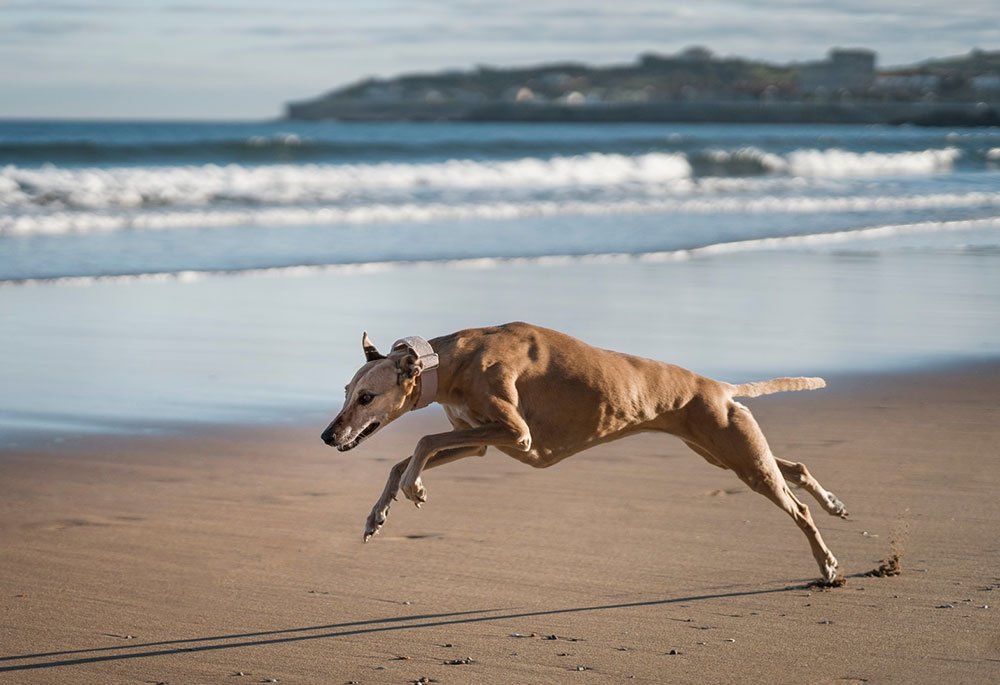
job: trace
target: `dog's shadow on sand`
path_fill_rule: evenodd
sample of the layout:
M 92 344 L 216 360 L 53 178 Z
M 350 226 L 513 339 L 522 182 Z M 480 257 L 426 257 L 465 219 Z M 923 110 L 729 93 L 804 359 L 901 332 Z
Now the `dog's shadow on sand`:
M 508 609 L 484 609 L 434 614 L 415 614 L 312 626 L 131 644 L 14 655 L 0 655 L 0 672 L 32 670 L 171 655 L 281 644 L 385 632 L 551 616 L 577 613 L 678 604 L 729 598 L 765 595 L 812 589 L 809 585 L 800 582 L 783 587 L 710 593 L 653 600 L 527 611 Z

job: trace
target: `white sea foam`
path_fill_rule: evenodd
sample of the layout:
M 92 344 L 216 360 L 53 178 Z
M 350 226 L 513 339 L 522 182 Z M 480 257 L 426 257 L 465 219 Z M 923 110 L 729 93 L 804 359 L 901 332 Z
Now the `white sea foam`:
M 811 234 L 762 238 L 714 244 L 686 250 L 648 253 L 640 256 L 640 260 L 655 261 L 662 259 L 673 259 L 683 253 L 686 257 L 709 256 L 749 252 L 833 246 L 849 243 L 864 242 L 914 235 L 976 231 L 1000 231 L 1000 216 L 980 219 L 945 221 L 934 221 L 887 225 Z
M 300 136 L 294 133 L 280 133 L 274 136 L 253 136 L 246 140 L 251 147 L 282 146 L 299 146 L 304 143 Z
M 482 257 L 458 259 L 402 261 L 383 261 L 346 264 L 302 265 L 224 270 L 191 270 L 122 275 L 40 278 L 0 281 L 0 287 L 49 284 L 80 286 L 102 283 L 161 282 L 169 281 L 192 282 L 218 276 L 261 276 L 302 277 L 324 272 L 347 273 L 383 272 L 404 268 L 432 268 L 487 269 L 513 265 L 560 266 L 579 264 L 608 264 L 632 262 L 660 263 L 754 252 L 805 249 L 821 250 L 826 247 L 837 247 L 853 243 L 867 243 L 907 236 L 978 231 L 1000 231 L 1000 215 L 981 219 L 908 223 L 874 226 L 831 232 L 752 239 L 718 243 L 683 249 L 634 253 L 605 253 L 578 255 L 552 255 L 532 257 Z
M 988 150 L 986 154 L 986 158 L 990 160 L 1000 160 L 1000 147 L 996 147 Z
M 0 207 L 44 206 L 54 208 L 125 208 L 143 206 L 198 206 L 231 202 L 282 204 L 337 201 L 362 191 L 403 191 L 416 189 L 547 188 L 656 184 L 686 178 L 691 174 L 691 166 L 682 154 L 652 153 L 636 156 L 594 153 L 580 156 L 489 161 L 456 160 L 434 163 L 323 164 L 243 166 L 238 164 L 161 167 L 74 168 L 22 168 L 8 165 L 0 173 Z
M 853 152 L 838 149 L 816 150 L 798 150 L 791 153 L 783 160 L 787 167 L 774 166 L 775 170 L 802 176 L 842 177 L 849 176 L 908 175 L 934 174 L 950 170 L 955 162 L 961 155 L 961 151 L 954 148 L 891 153 Z
M 621 188 L 647 193 L 682 192 L 691 189 L 692 166 L 685 154 L 657 152 L 635 155 L 593 153 L 583 155 L 491 161 L 462 159 L 426 163 L 222 165 L 200 165 L 149 167 L 75 168 L 51 167 L 27 168 L 10 165 L 0 169 L 0 208 L 56 212 L 68 210 L 139 209 L 328 204 L 362 197 L 377 201 L 402 194 L 489 191 L 557 191 L 562 189 Z M 830 178 L 892 174 L 927 174 L 949 170 L 961 152 L 953 148 L 894 153 L 855 153 L 836 149 L 795 151 L 783 156 L 747 148 L 707 153 L 709 159 L 738 168 L 748 162 L 770 172 L 793 177 Z M 719 177 L 700 179 L 702 183 L 745 184 L 754 179 Z
M 220 228 L 236 226 L 349 225 L 402 222 L 413 223 L 453 220 L 508 220 L 535 217 L 564 216 L 594 216 L 666 213 L 674 214 L 747 213 L 791 214 L 963 208 L 988 208 L 1000 206 L 1000 191 L 891 196 L 789 196 L 769 195 L 750 197 L 695 197 L 662 199 L 637 199 L 597 202 L 577 200 L 475 203 L 471 204 L 426 203 L 378 204 L 349 208 L 327 207 L 273 207 L 257 209 L 200 209 L 129 212 L 120 210 L 70 211 L 0 215 L 0 236 L 106 232 L 120 230 L 164 230 L 190 228 Z

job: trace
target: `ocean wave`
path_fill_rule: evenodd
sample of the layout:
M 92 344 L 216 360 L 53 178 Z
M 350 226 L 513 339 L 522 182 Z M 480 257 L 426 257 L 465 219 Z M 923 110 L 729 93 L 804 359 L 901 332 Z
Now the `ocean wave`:
M 537 217 L 633 215 L 661 213 L 680 214 L 718 214 L 761 213 L 782 214 L 837 213 L 932 209 L 987 208 L 1000 206 L 1000 191 L 886 196 L 803 196 L 759 195 L 735 197 L 712 196 L 662 199 L 630 199 L 614 201 L 593 201 L 575 200 L 473 203 L 465 204 L 427 203 L 375 204 L 348 208 L 330 207 L 275 207 L 255 209 L 204 209 L 125 212 L 119 210 L 71 211 L 0 215 L 0 236 L 82 234 L 126 230 L 146 231 L 251 226 L 359 225 L 382 223 L 419 223 L 454 220 L 507 220 Z
M 750 146 L 733 150 L 711 149 L 698 153 L 689 154 L 693 166 L 698 172 L 726 176 L 737 176 L 787 171 L 789 166 L 786 160 L 779 154 L 765 151 L 755 147 Z
M 436 193 L 581 191 L 596 188 L 661 194 L 689 190 L 697 167 L 725 166 L 730 171 L 700 175 L 698 182 L 742 180 L 726 178 L 756 173 L 778 174 L 793 178 L 836 178 L 852 176 L 932 174 L 950 169 L 961 153 L 954 148 L 892 153 L 855 153 L 836 149 L 795 151 L 782 156 L 751 148 L 730 151 L 720 150 L 689 154 L 657 152 L 636 155 L 592 153 L 582 155 L 491 160 L 458 159 L 422 163 L 221 165 L 216 164 L 154 167 L 21 167 L 11 164 L 0 169 L 0 209 L 39 208 L 52 211 L 122 208 L 161 208 L 286 206 L 344 202 L 361 198 L 377 203 L 386 196 Z
M 923 222 L 872 226 L 829 232 L 770 237 L 715 243 L 671 250 L 628 253 L 561 254 L 526 257 L 477 257 L 457 259 L 407 260 L 255 267 L 220 270 L 187 270 L 141 273 L 0 280 L 0 287 L 50 284 L 80 286 L 105 283 L 160 282 L 170 281 L 193 282 L 215 277 L 258 276 L 300 277 L 329 272 L 340 273 L 365 273 L 389 271 L 406 268 L 487 269 L 513 265 L 562 266 L 579 264 L 660 263 L 755 252 L 811 249 L 836 248 L 852 243 L 864 243 L 908 236 L 976 231 L 1000 231 L 1000 216 L 979 219 Z
M 418 164 L 379 163 L 375 164 L 242 166 L 237 164 L 171 167 L 64 168 L 46 167 L 36 169 L 7 166 L 0 170 L 0 207 L 44 206 L 56 209 L 123 207 L 191 206 L 225 203 L 290 204 L 337 201 L 362 191 L 407 191 L 431 188 L 446 190 L 589 187 L 666 183 L 691 176 L 691 167 L 684 155 L 657 153 L 634 156 L 596 153 L 572 157 L 530 158 L 495 161 L 456 160 Z
M 949 171 L 962 153 L 958 148 L 945 148 L 893 153 L 853 152 L 839 149 L 817 150 L 796 150 L 782 160 L 786 166 L 777 165 L 774 169 L 798 176 L 842 177 L 850 176 L 913 175 L 924 175 Z

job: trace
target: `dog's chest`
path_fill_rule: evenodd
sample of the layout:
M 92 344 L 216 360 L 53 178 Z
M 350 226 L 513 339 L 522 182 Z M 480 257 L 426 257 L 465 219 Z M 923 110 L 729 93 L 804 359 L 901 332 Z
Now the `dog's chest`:
M 470 410 L 467 406 L 455 404 L 443 404 L 444 411 L 450 422 L 457 427 L 465 426 L 472 427 L 476 427 L 483 425 L 484 421 Z

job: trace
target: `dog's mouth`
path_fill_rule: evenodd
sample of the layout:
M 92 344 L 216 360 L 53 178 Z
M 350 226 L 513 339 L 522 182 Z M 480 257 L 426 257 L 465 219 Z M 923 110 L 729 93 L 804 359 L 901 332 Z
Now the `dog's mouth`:
M 353 449 L 365 439 L 377 431 L 380 426 L 380 422 L 374 421 L 366 426 L 352 441 L 343 445 L 336 446 L 337 451 L 344 452 Z

